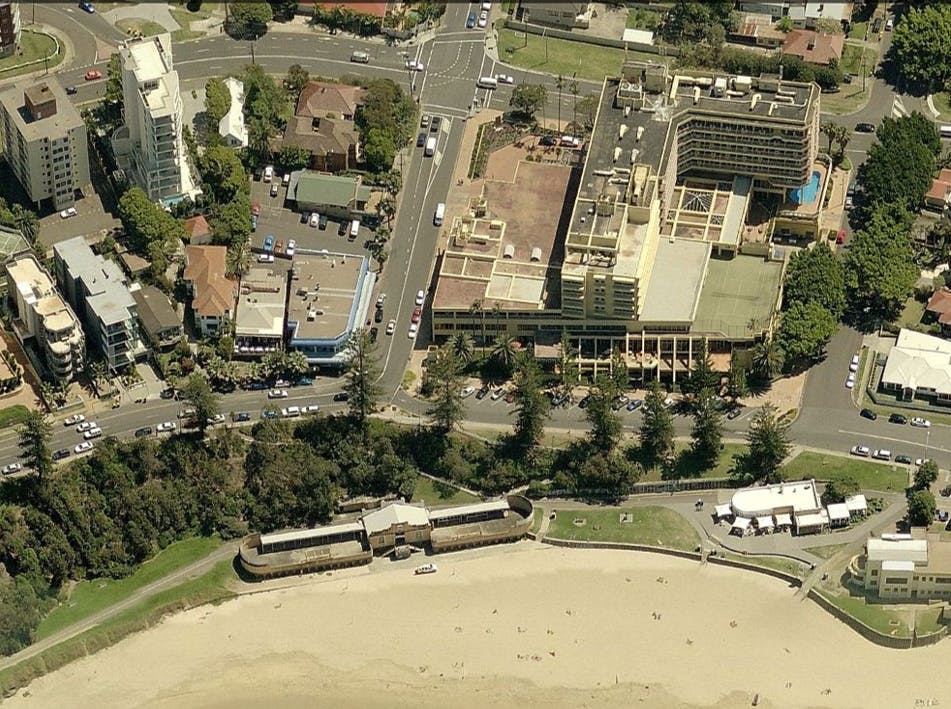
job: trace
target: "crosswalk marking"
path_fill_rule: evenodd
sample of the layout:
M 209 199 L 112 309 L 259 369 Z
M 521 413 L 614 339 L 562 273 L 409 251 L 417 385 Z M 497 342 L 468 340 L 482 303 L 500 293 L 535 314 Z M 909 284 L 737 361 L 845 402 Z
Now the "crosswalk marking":
M 907 117 L 909 113 L 902 103 L 899 97 L 896 97 L 893 99 L 891 112 L 893 118 L 898 119 L 903 117 Z

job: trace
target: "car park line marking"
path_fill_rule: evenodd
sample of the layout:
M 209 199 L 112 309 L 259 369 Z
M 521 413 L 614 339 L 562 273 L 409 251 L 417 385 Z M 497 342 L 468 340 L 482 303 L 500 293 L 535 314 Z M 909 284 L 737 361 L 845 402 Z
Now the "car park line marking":
M 911 446 L 918 446 L 925 447 L 926 441 L 910 441 L 906 439 L 902 439 L 874 434 L 839 429 L 837 433 L 852 435 L 867 438 L 871 438 L 893 442 Z M 936 445 L 927 445 L 928 449 L 949 453 L 951 453 L 951 449 L 944 448 Z

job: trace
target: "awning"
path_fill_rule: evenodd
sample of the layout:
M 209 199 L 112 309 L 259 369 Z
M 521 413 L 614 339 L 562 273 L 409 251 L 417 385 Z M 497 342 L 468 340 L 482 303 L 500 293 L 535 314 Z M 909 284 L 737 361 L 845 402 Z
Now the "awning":
M 728 504 L 720 504 L 715 506 L 715 513 L 718 518 L 723 518 L 728 517 L 733 515 L 732 507 Z
M 790 515 L 784 513 L 782 514 L 776 514 L 775 517 L 776 526 L 792 526 L 792 520 Z
M 732 525 L 732 529 L 744 531 L 750 526 L 751 520 L 747 518 L 741 517 L 737 517 L 734 521 Z
M 774 526 L 773 520 L 771 516 L 760 516 L 756 518 L 757 527 L 761 529 L 768 529 Z
M 795 519 L 797 528 L 802 528 L 819 527 L 828 523 L 828 516 L 824 509 L 814 513 L 796 514 Z

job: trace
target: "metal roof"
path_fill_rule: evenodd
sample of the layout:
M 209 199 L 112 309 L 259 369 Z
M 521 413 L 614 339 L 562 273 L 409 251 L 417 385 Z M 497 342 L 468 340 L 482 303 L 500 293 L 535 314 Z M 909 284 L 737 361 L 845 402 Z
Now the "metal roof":
M 413 526 L 425 526 L 429 524 L 429 516 L 425 508 L 401 503 L 395 503 L 363 516 L 362 521 L 368 535 L 384 531 L 397 524 L 407 524 Z
M 476 514 L 487 512 L 509 510 L 510 506 L 507 500 L 498 500 L 496 501 L 484 502 L 461 506 L 452 507 L 429 511 L 429 520 L 434 520 L 465 515 Z
M 261 546 L 307 539 L 317 539 L 322 537 L 351 532 L 363 532 L 363 525 L 358 522 L 352 522 L 335 525 L 331 525 L 315 528 L 300 530 L 287 531 L 261 535 Z

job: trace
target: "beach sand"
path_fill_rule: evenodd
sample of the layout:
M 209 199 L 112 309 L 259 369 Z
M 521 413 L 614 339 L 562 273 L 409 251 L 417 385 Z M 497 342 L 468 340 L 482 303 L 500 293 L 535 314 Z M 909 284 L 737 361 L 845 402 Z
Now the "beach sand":
M 275 707 L 485 707 L 521 705 L 535 707 L 748 707 L 758 693 L 760 707 L 913 708 L 935 699 L 945 706 L 951 703 L 951 641 L 913 651 L 890 650 L 871 644 L 779 580 L 754 573 L 659 555 L 618 551 L 566 550 L 525 542 L 514 545 L 436 557 L 439 573 L 416 578 L 411 571 L 418 559 L 400 563 L 378 560 L 370 566 L 295 580 L 291 587 L 241 597 L 217 607 L 204 607 L 170 617 L 159 626 L 39 679 L 6 702 L 11 708 L 108 707 L 271 709 Z

